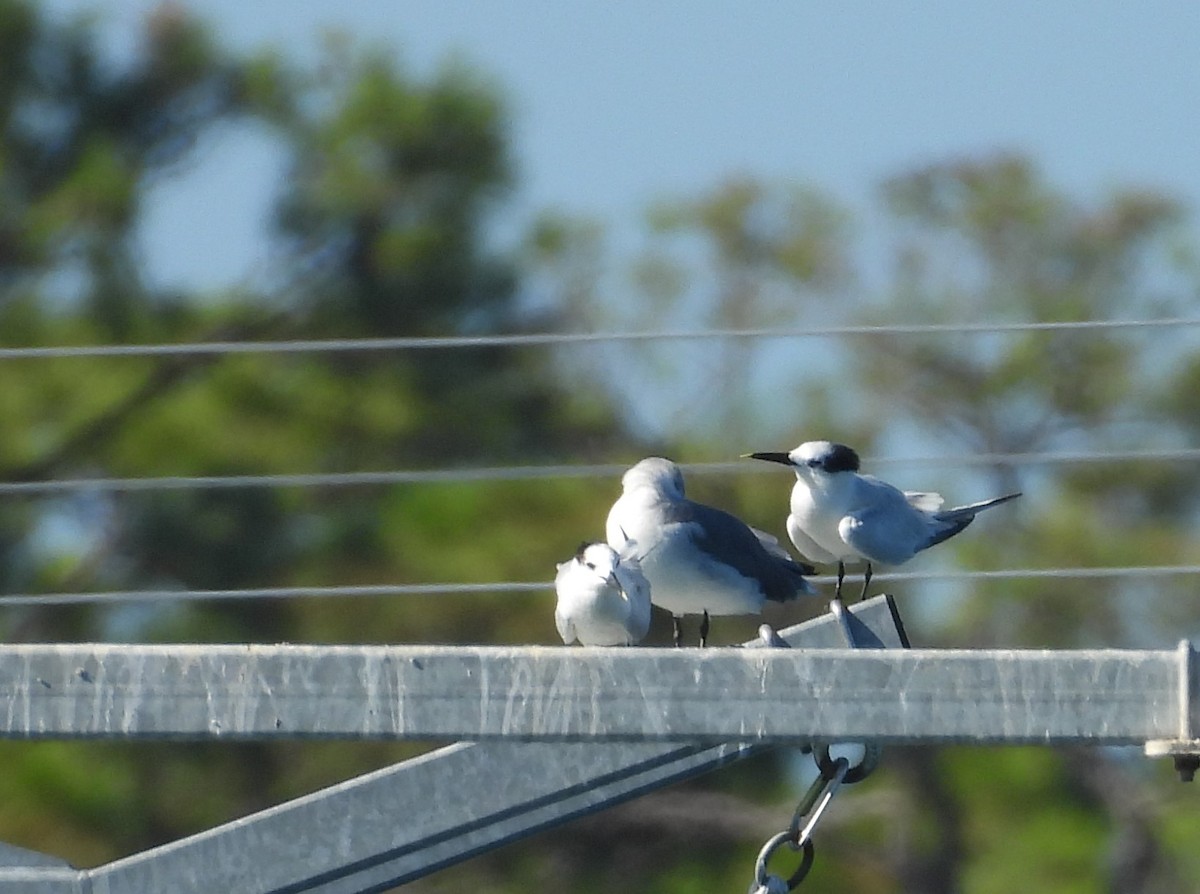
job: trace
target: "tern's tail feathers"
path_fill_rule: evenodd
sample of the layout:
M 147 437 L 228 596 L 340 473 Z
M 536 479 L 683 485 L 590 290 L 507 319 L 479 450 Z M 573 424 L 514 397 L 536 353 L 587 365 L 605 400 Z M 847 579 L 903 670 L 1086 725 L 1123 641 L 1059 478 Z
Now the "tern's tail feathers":
M 759 529 L 750 527 L 750 529 L 768 553 L 793 569 L 799 568 L 799 574 L 806 575 L 815 575 L 817 570 L 815 566 L 795 559 L 779 541 L 776 537 Z
M 810 596 L 818 595 L 818 591 L 805 575 L 815 574 L 815 567 L 797 561 L 790 558 L 777 558 L 779 568 L 782 572 L 781 576 L 785 582 L 784 586 L 769 588 L 766 592 L 766 598 L 772 601 L 787 602 L 805 595 Z
M 922 550 L 940 543 L 959 533 L 971 523 L 979 512 L 1012 500 L 1022 495 L 1019 491 L 1011 494 L 958 507 L 936 513 L 933 518 L 939 523 L 939 529 L 918 549 Z
M 786 583 L 783 587 L 768 589 L 767 598 L 774 601 L 788 601 L 803 595 L 818 595 L 817 590 L 804 576 L 816 574 L 816 568 L 808 563 L 797 560 L 784 548 L 776 537 L 759 529 L 750 527 L 750 529 L 769 556 L 778 566 Z
M 802 569 L 801 573 L 811 575 L 816 573 L 816 568 L 809 564 L 795 560 L 775 536 L 756 528 L 750 527 L 751 531 L 769 554 L 791 565 L 798 566 Z
M 935 518 L 940 521 L 948 521 L 952 522 L 965 518 L 969 521 L 980 512 L 984 510 L 1012 500 L 1022 495 L 1020 491 L 1003 496 L 950 509 L 936 513 Z

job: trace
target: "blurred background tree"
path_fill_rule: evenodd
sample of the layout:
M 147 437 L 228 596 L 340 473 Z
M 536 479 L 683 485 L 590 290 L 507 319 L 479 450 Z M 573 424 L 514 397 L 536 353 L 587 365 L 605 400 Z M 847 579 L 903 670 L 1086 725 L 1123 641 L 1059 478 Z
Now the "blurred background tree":
M 485 245 L 487 217 L 508 189 L 510 165 L 499 99 L 464 69 L 449 68 L 427 83 L 412 78 L 381 55 L 333 41 L 316 72 L 297 71 L 273 53 L 237 59 L 218 48 L 205 27 L 169 5 L 149 17 L 132 65 L 120 70 L 97 49 L 88 23 L 53 24 L 31 3 L 4 0 L 0 13 L 5 66 L 0 176 L 5 197 L 0 324 L 7 345 L 512 332 L 531 323 L 518 312 L 515 263 Z M 612 411 L 576 403 L 559 385 L 551 358 L 501 347 L 477 350 L 307 356 L 203 356 L 9 363 L 0 382 L 7 423 L 0 450 L 5 480 L 156 474 L 199 475 L 482 465 L 597 455 L 622 436 Z M 537 492 L 516 484 L 341 490 L 191 490 L 11 500 L 5 516 L 1 576 L 8 591 L 239 587 L 403 581 L 540 579 L 589 531 L 605 495 L 562 481 Z M 411 747 L 299 746 L 45 747 L 4 743 L 8 804 L 0 838 L 35 845 L 86 864 L 161 842 L 411 753 Z M 278 269 L 262 277 L 276 287 L 217 295 L 155 294 L 143 284 L 131 245 L 146 184 L 180 170 L 212 130 L 242 121 L 270 127 L 290 154 L 290 177 L 277 205 Z M 138 605 L 115 609 L 35 607 L 6 613 L 4 634 L 11 640 L 132 639 L 208 641 L 549 641 L 555 630 L 543 596 L 511 613 L 484 612 L 462 597 L 426 602 L 351 600 Z M 72 769 L 104 754 L 108 790 Z M 570 507 L 557 519 L 572 540 L 545 538 L 545 521 L 561 502 Z
M 384 53 L 333 39 L 311 69 L 275 51 L 241 56 L 222 47 L 202 23 L 167 5 L 149 15 L 130 64 L 118 66 L 98 48 L 91 22 L 52 22 L 31 1 L 0 0 L 0 336 L 5 346 L 600 330 L 743 329 L 1139 319 L 1188 311 L 1196 282 L 1175 259 L 1185 213 L 1169 196 L 1127 189 L 1088 206 L 1060 193 L 1028 159 L 1011 155 L 947 161 L 896 176 L 881 191 L 895 257 L 881 295 L 860 286 L 848 212 L 812 187 L 740 176 L 648 210 L 641 244 L 617 255 L 599 224 L 547 213 L 516 248 L 499 249 L 490 229 L 514 182 L 505 105 L 495 88 L 461 62 L 419 79 Z M 2 361 L 0 463 L 4 480 L 275 473 L 631 461 L 655 451 L 681 459 L 720 459 L 829 435 L 866 453 L 997 454 L 1191 444 L 1200 421 L 1194 397 L 1200 359 L 1187 331 L 1133 328 L 614 344 L 588 347 Z M 618 483 L 553 479 L 340 489 L 222 489 L 7 498 L 0 526 L 0 580 L 7 592 L 228 588 L 394 582 L 547 580 L 580 539 L 597 537 Z M 875 891 L 1179 891 L 1200 877 L 1190 845 L 1188 803 L 1167 769 L 1119 752 L 890 748 L 880 773 L 842 798 L 823 834 L 812 885 Z M 407 745 L 112 745 L 0 742 L 0 839 L 91 865 L 192 832 L 414 753 Z M 745 883 L 757 847 L 787 819 L 802 776 L 781 752 L 480 857 L 416 886 L 684 891 Z M 1185 563 L 1194 552 L 1198 489 L 1187 465 L 1130 461 L 886 472 L 888 479 L 965 501 L 1015 487 L 1028 491 L 1010 516 L 987 519 L 920 567 L 1021 568 Z M 7 641 L 68 640 L 553 643 L 551 593 L 532 596 L 300 600 L 7 609 L 0 620 Z M 146 285 L 133 240 L 151 184 L 177 175 L 220 127 L 265 127 L 286 153 L 288 175 L 276 202 L 269 282 L 214 295 L 163 293 Z M 1182 578 L 1013 581 L 895 588 L 919 646 L 1166 646 L 1198 626 Z M 781 536 L 789 479 L 747 467 L 746 475 L 689 480 L 689 491 Z M 757 618 L 719 625 L 724 643 L 750 637 Z M 820 610 L 811 603 L 769 615 L 779 625 Z

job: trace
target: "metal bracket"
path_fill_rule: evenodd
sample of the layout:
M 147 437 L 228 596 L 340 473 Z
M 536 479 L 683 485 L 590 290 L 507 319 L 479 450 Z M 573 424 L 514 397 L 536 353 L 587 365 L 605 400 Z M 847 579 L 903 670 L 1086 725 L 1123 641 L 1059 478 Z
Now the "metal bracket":
M 1157 739 L 1147 741 L 1144 746 L 1145 755 L 1152 758 L 1171 757 L 1181 782 L 1193 782 L 1200 765 L 1200 740 L 1196 734 L 1198 719 L 1193 716 L 1192 696 L 1200 689 L 1197 678 L 1198 667 L 1196 659 L 1196 652 L 1188 639 L 1180 642 L 1177 648 L 1178 668 L 1178 698 L 1179 734 L 1177 739 Z
M 1144 744 L 1144 754 L 1151 758 L 1171 757 L 1181 782 L 1193 782 L 1200 765 L 1200 739 L 1188 740 L 1150 740 Z

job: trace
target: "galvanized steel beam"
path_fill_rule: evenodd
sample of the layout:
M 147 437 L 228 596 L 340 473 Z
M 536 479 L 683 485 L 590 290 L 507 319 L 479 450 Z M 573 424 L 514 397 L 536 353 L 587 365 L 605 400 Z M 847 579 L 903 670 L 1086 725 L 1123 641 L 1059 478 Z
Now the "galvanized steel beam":
M 237 891 L 264 894 L 318 890 L 327 894 L 384 889 L 548 827 L 743 758 L 767 746 L 746 744 L 684 745 L 657 743 L 540 743 L 493 741 L 454 745 L 150 851 L 73 875 L 40 876 L 35 889 L 30 871 L 9 884 L 0 872 L 0 892 L 19 891 L 40 894 L 128 894 L 161 890 L 190 894 Z M 881 597 L 855 607 L 848 625 L 858 645 L 879 648 L 904 646 L 903 632 L 889 600 Z M 783 631 L 792 646 L 834 647 L 844 642 L 844 631 L 832 614 Z
M 332 737 L 352 739 L 701 742 L 738 741 L 797 743 L 817 739 L 870 739 L 881 744 L 922 742 L 1140 744 L 1150 740 L 1179 738 L 1195 708 L 1179 651 L 858 650 L 838 649 L 587 649 L 583 648 L 25 645 L 0 647 L 0 735 L 11 737 L 257 739 Z

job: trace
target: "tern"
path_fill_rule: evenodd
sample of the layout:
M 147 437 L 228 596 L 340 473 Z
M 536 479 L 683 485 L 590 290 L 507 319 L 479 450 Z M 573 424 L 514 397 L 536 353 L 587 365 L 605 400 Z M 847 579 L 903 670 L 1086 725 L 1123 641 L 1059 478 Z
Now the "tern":
M 649 457 L 632 466 L 622 477 L 623 492 L 613 505 L 607 518 L 606 534 L 609 545 L 620 550 L 630 539 L 637 542 L 643 572 L 650 583 L 651 601 L 670 612 L 674 620 L 674 642 L 682 645 L 682 614 L 702 614 L 700 645 L 707 645 L 710 615 L 759 614 L 766 600 L 785 602 L 803 594 L 816 595 L 815 589 L 803 576 L 816 570 L 791 558 L 774 537 L 753 529 L 729 513 L 685 498 L 682 472 L 676 464 L 665 458 Z
M 634 645 L 645 637 L 650 625 L 651 615 L 650 587 L 633 553 L 637 546 L 633 541 L 622 555 L 603 542 L 583 542 L 571 560 L 558 564 L 555 585 L 557 600 L 555 619 L 558 631 L 566 645 L 576 641 L 588 646 Z
M 804 557 L 820 564 L 838 563 L 836 598 L 840 598 L 846 562 L 865 562 L 864 598 L 874 565 L 901 565 L 918 553 L 944 541 L 965 529 L 978 513 L 1021 496 L 1019 492 L 943 511 L 943 498 L 937 493 L 904 492 L 873 476 L 860 474 L 860 457 L 850 446 L 826 441 L 804 442 L 789 453 L 765 452 L 746 454 L 750 458 L 782 464 L 792 468 L 797 479 L 790 496 L 790 511 L 786 525 L 790 539 Z

